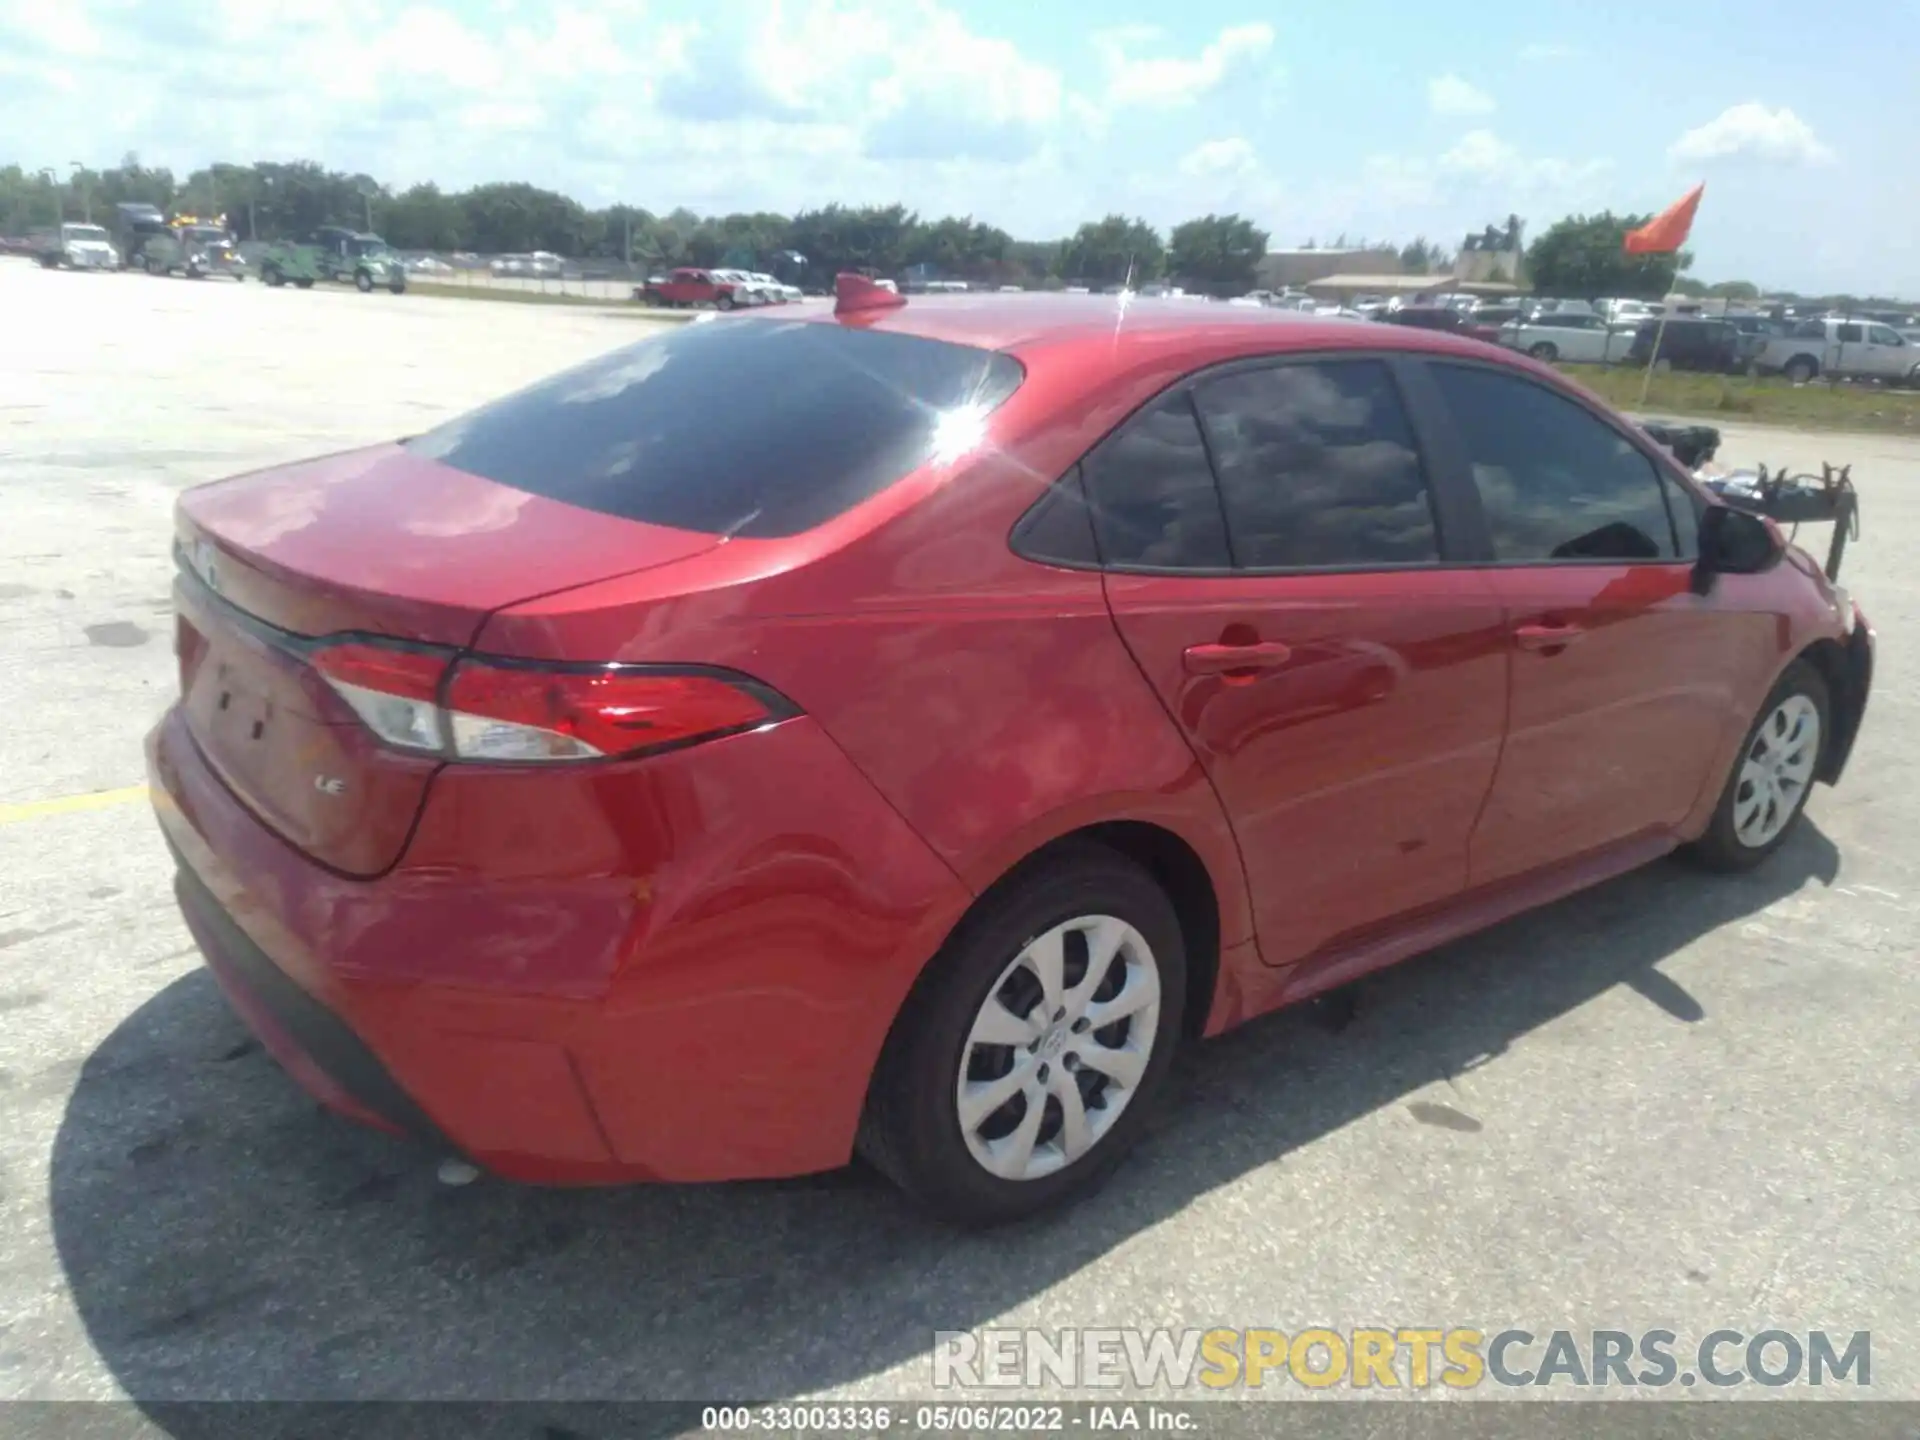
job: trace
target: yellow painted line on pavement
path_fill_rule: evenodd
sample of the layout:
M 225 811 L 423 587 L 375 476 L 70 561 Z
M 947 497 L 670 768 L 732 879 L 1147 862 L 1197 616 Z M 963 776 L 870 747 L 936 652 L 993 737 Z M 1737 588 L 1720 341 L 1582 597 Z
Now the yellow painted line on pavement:
M 115 789 L 19 803 L 0 803 L 0 826 L 69 813 L 103 809 L 144 800 L 148 794 L 148 787 L 143 784 Z

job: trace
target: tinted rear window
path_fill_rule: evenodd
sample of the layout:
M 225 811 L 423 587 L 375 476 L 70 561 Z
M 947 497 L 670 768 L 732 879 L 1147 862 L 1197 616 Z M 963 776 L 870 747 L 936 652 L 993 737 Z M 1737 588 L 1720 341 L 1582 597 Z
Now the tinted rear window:
M 1010 356 L 928 339 L 821 323 L 730 320 L 692 324 L 579 366 L 407 442 L 411 451 L 505 485 L 604 513 L 689 531 L 769 538 L 799 534 L 872 497 L 926 462 L 935 448 L 1002 403 L 1018 386 L 1025 372 Z

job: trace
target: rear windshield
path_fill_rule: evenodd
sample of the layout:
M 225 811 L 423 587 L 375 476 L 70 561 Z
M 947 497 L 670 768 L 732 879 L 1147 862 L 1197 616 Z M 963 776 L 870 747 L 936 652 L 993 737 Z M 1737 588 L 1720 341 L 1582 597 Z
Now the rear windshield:
M 692 324 L 598 358 L 406 442 L 410 450 L 472 474 L 577 506 L 670 528 L 764 539 L 795 535 L 829 520 L 907 476 L 972 418 L 987 415 L 1017 389 L 1025 372 L 1011 356 L 928 339 L 825 323 L 734 319 Z

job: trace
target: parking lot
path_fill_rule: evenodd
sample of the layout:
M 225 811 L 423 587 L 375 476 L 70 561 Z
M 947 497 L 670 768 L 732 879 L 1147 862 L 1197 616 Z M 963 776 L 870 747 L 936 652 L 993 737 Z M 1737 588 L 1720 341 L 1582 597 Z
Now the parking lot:
M 982 1326 L 1470 1326 L 1478 1329 L 1871 1330 L 1873 1396 L 1920 1398 L 1919 986 L 1920 774 L 1898 758 L 1920 725 L 1920 442 L 1727 428 L 1726 460 L 1853 464 L 1865 521 L 1844 577 L 1880 628 L 1880 674 L 1863 738 L 1843 787 L 1819 792 L 1795 841 L 1754 876 L 1712 879 L 1667 862 L 1364 981 L 1353 998 L 1270 1017 L 1190 1054 L 1145 1146 L 1104 1192 L 1062 1216 L 1008 1232 L 961 1237 L 923 1221 L 864 1170 L 780 1183 L 576 1193 L 437 1183 L 435 1156 L 318 1113 L 231 1018 L 172 908 L 169 860 L 141 796 L 141 738 L 171 694 L 169 507 L 181 487 L 251 467 L 405 434 L 556 368 L 648 333 L 659 322 L 596 310 L 58 272 L 0 260 L 0 267 L 0 848 L 0 1398 L 927 1397 L 934 1331 Z

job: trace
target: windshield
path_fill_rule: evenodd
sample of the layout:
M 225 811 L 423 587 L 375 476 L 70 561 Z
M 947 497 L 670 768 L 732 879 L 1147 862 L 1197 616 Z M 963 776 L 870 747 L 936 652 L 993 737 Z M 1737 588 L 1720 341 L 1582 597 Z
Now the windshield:
M 226 232 L 214 227 L 188 227 L 183 237 L 202 244 L 225 244 L 229 240 Z
M 963 453 L 978 438 L 986 417 L 1019 386 L 1025 371 L 1008 355 L 924 338 L 820 323 L 735 320 L 691 325 L 611 353 L 407 442 L 410 450 L 472 474 L 584 508 L 671 528 L 761 538 L 799 534 L 874 496 L 941 452 Z
M 376 236 L 353 237 L 349 244 L 350 253 L 360 256 L 374 256 L 386 254 L 389 249 L 387 242 Z
M 98 226 L 81 224 L 63 226 L 64 235 L 71 241 L 106 243 L 108 239 L 106 231 Z

